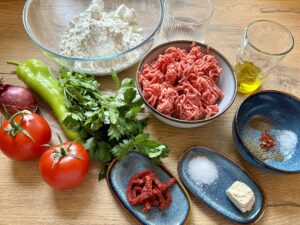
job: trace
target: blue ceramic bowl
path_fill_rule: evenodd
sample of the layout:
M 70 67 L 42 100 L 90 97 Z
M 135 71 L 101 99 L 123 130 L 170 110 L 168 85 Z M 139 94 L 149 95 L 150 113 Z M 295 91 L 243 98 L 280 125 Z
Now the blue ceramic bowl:
M 300 133 L 300 100 L 293 96 L 279 91 L 275 91 L 263 91 L 253 94 L 246 98 L 237 111 L 233 123 L 232 130 L 233 138 L 237 148 L 242 156 L 252 165 L 268 172 L 280 174 L 289 174 L 300 173 L 300 144 L 298 141 L 298 137 Z M 276 146 L 273 150 L 263 153 L 264 157 L 260 157 L 257 153 L 257 149 L 259 149 L 259 141 L 261 133 L 267 131 L 275 140 Z
M 147 54 L 142 60 L 139 65 L 136 76 L 136 85 L 143 101 L 144 101 L 146 108 L 158 119 L 167 124 L 175 127 L 184 128 L 192 128 L 201 126 L 213 121 L 224 114 L 229 108 L 232 104 L 235 99 L 237 90 L 237 86 L 236 77 L 233 69 L 229 62 L 222 54 L 212 47 L 198 42 L 193 42 L 197 45 L 201 47 L 203 52 L 208 52 L 210 54 L 215 56 L 219 66 L 222 68 L 222 72 L 218 86 L 224 94 L 223 98 L 218 104 L 219 108 L 219 112 L 210 118 L 191 121 L 182 120 L 170 117 L 158 112 L 155 108 L 151 106 L 143 96 L 141 87 L 139 81 L 139 75 L 141 71 L 145 64 L 148 64 L 156 60 L 160 54 L 164 53 L 166 49 L 170 47 L 174 47 L 184 49 L 188 51 L 191 49 L 192 41 L 178 40 L 180 41 L 173 41 L 162 44 L 156 47 L 149 52 Z

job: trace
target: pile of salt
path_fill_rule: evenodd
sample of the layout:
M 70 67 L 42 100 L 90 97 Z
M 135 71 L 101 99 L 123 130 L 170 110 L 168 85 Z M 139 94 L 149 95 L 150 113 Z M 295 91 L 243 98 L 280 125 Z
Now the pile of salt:
M 288 130 L 281 130 L 277 132 L 277 140 L 279 144 L 279 150 L 281 153 L 285 158 L 285 160 L 290 159 L 292 156 L 296 148 L 298 142 L 298 138 L 296 133 L 292 131 Z
M 188 174 L 192 180 L 196 183 L 200 185 L 205 184 L 209 185 L 213 183 L 218 177 L 218 171 L 216 166 L 214 162 L 210 160 L 206 157 L 200 156 L 198 156 L 191 159 L 188 164 Z

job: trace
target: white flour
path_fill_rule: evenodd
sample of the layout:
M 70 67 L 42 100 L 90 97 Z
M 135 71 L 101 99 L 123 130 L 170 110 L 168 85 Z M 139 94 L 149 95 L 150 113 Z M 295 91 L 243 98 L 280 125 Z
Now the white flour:
M 67 56 L 83 58 L 93 58 L 111 55 L 125 51 L 135 46 L 142 41 L 141 29 L 137 27 L 135 10 L 127 7 L 123 4 L 118 7 L 115 11 L 108 12 L 104 12 L 104 4 L 102 0 L 92 0 L 92 2 L 88 9 L 83 12 L 71 21 L 66 31 L 63 33 L 60 46 L 61 54 Z M 85 62 L 76 61 L 74 66 L 81 70 L 98 70 L 100 73 L 105 72 L 109 72 L 111 68 L 118 70 L 123 67 L 125 67 L 137 60 L 138 55 L 130 55 L 130 57 L 126 57 L 116 60 L 112 60 L 105 63 L 101 62 L 93 62 L 89 61 Z

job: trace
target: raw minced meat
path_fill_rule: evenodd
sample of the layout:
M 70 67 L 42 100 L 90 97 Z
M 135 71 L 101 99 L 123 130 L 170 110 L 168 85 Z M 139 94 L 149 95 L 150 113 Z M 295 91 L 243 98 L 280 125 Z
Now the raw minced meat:
M 162 113 L 168 116 L 184 120 L 194 120 L 211 117 L 216 114 L 219 110 L 217 103 L 222 99 L 223 94 L 217 85 L 222 69 L 218 66 L 215 56 L 202 54 L 200 46 L 192 44 L 190 53 L 183 49 L 172 47 L 168 48 L 164 54 L 159 55 L 158 59 L 149 64 L 145 64 L 140 74 L 139 81 L 142 88 L 142 94 L 149 104 Z

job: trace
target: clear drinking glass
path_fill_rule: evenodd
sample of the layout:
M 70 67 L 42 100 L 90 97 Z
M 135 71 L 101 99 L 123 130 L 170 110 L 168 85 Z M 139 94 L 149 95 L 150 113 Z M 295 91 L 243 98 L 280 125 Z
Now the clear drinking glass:
M 160 42 L 165 42 L 175 40 L 189 40 L 201 42 L 204 42 L 204 35 L 210 19 L 213 13 L 213 3 L 209 0 L 164 0 L 164 12 L 165 12 L 163 24 L 160 34 Z
M 234 69 L 237 77 L 238 87 L 238 92 L 243 93 L 249 93 L 253 92 L 259 88 L 264 80 L 269 74 L 279 63 L 294 47 L 294 40 L 293 36 L 289 30 L 281 24 L 267 20 L 259 20 L 251 23 L 246 27 L 241 44 L 236 56 L 234 63 Z

